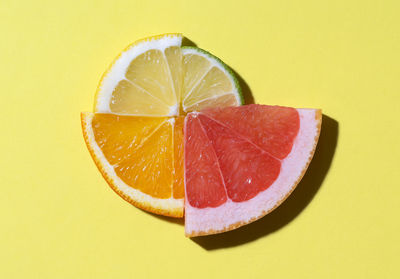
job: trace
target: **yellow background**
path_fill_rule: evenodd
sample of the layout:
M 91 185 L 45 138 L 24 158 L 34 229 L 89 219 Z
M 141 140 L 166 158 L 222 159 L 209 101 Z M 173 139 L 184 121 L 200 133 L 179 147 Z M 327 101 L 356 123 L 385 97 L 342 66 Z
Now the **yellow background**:
M 400 131 L 399 119 L 400 85 L 400 1 L 347 1 L 227 1 L 21 1 L 1 0 L 0 5 L 0 88 L 1 99 L 0 176 L 0 278 L 317 278 L 400 278 L 399 259 L 400 204 L 399 149 Z M 305 178 L 288 201 L 273 213 L 260 221 L 231 233 L 192 240 L 184 237 L 182 222 L 170 220 L 142 212 L 115 195 L 100 175 L 90 157 L 82 138 L 79 113 L 92 109 L 94 93 L 102 73 L 117 54 L 131 42 L 144 37 L 165 32 L 181 32 L 197 45 L 215 54 L 237 71 L 252 92 L 256 103 L 322 108 L 325 115 L 320 143 L 314 160 Z

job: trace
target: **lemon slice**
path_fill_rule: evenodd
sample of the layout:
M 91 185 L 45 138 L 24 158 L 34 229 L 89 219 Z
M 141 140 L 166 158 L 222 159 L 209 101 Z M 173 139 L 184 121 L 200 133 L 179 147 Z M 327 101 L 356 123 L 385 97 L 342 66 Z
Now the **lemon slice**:
M 100 82 L 95 99 L 94 111 L 98 112 L 145 116 L 177 116 L 192 111 L 212 107 L 236 106 L 242 104 L 243 100 L 239 85 L 232 71 L 219 59 L 207 52 L 195 47 L 181 47 L 182 41 L 182 34 L 167 34 L 148 38 L 135 42 L 124 50 L 116 59 L 103 76 Z

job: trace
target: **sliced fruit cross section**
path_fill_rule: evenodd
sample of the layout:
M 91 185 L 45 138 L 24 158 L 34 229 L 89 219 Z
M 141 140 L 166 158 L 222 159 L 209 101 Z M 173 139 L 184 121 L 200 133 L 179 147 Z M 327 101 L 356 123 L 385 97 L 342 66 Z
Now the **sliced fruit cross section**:
M 176 217 L 182 217 L 183 213 L 183 134 L 182 130 L 183 122 L 183 117 L 173 118 L 139 117 L 110 114 L 92 113 L 82 113 L 82 124 L 85 140 L 92 156 L 99 169 L 113 190 L 128 201 L 143 209 L 165 215 Z
M 234 106 L 243 103 L 240 88 L 233 72 L 219 59 L 205 51 L 195 47 L 182 47 L 183 63 L 183 88 L 181 100 L 183 110 L 187 112 L 204 109 L 209 107 L 214 108 L 221 108 L 229 106 Z
M 143 209 L 168 216 L 182 217 L 185 196 L 186 223 L 185 230 L 188 237 L 226 231 L 258 219 L 279 205 L 295 187 L 304 173 L 313 154 L 319 133 L 321 118 L 321 111 L 254 105 L 239 107 L 243 102 L 241 90 L 233 72 L 219 59 L 207 52 L 196 47 L 182 47 L 182 36 L 178 34 L 165 34 L 144 39 L 136 42 L 123 51 L 115 60 L 103 76 L 95 98 L 94 113 L 82 113 L 82 124 L 85 140 L 95 163 L 113 190 L 126 200 Z
M 95 112 L 112 113 L 147 116 L 176 116 L 190 111 L 213 107 L 236 106 L 242 104 L 241 92 L 237 81 L 231 70 L 219 59 L 207 52 L 196 47 L 181 47 L 182 38 L 181 34 L 167 34 L 138 41 L 127 48 L 114 62 L 110 68 L 104 75 L 100 83 L 95 100 Z
M 320 110 L 290 108 L 273 106 L 252 105 L 220 109 L 211 109 L 198 113 L 189 114 L 185 122 L 185 175 L 186 179 L 185 228 L 186 235 L 193 236 L 222 232 L 236 228 L 260 218 L 278 206 L 293 190 L 303 175 L 311 159 L 315 149 L 319 134 L 321 122 L 321 114 Z

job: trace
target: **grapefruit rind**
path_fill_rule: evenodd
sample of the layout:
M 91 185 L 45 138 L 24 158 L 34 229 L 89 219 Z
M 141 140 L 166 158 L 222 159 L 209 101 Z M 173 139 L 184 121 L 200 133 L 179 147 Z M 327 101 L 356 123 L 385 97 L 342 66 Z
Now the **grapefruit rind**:
M 292 149 L 288 156 L 282 160 L 281 172 L 275 182 L 267 189 L 248 201 L 236 203 L 229 200 L 221 206 L 214 208 L 205 208 L 201 209 L 192 207 L 189 203 L 185 202 L 185 236 L 192 237 L 220 233 L 232 230 L 257 220 L 269 213 L 279 206 L 294 190 L 304 175 L 313 156 L 316 148 L 321 128 L 322 116 L 321 110 L 307 109 L 297 109 L 300 117 L 300 128 Z
M 239 106 L 244 104 L 244 99 L 241 87 L 237 78 L 234 72 L 220 59 L 207 51 L 197 47 L 189 46 L 181 46 L 182 55 L 195 54 L 201 56 L 205 58 L 211 62 L 211 66 L 215 66 L 224 72 L 224 74 L 228 77 L 230 81 L 233 86 L 233 91 L 226 94 L 233 94 L 236 98 L 238 107 Z M 186 107 L 182 103 L 183 107 L 183 110 L 186 111 Z M 219 96 L 215 96 L 215 98 L 222 96 L 220 94 Z
M 125 74 L 132 60 L 141 54 L 151 49 L 157 49 L 163 51 L 167 48 L 173 46 L 181 47 L 183 35 L 182 34 L 176 33 L 169 33 L 160 35 L 154 36 L 139 40 L 131 44 L 117 56 L 102 76 L 95 95 L 94 110 L 96 112 L 102 112 L 107 113 L 111 112 L 110 105 L 110 100 L 114 89 L 121 80 L 125 78 Z M 172 116 L 177 114 L 179 103 L 175 107 L 171 107 L 170 114 L 167 116 Z
M 114 169 L 106 159 L 103 153 L 95 140 L 93 130 L 91 125 L 94 113 L 84 112 L 81 115 L 81 123 L 85 142 L 96 165 L 104 178 L 112 189 L 125 200 L 137 207 L 150 212 L 166 216 L 179 218 L 183 217 L 183 212 L 184 204 L 183 199 L 176 199 L 172 198 L 166 199 L 161 199 L 153 197 L 131 187 L 121 180 L 116 174 Z

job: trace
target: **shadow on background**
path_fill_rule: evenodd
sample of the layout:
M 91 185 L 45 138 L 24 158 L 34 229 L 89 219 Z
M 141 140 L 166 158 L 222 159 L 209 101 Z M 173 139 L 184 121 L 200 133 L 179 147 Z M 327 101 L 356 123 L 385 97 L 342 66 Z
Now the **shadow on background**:
M 176 218 L 170 217 L 154 214 L 149 212 L 143 211 L 144 212 L 158 219 L 175 224 L 181 225 L 184 226 L 184 218 Z
M 188 46 L 197 47 L 197 45 L 192 41 L 186 37 L 183 37 L 182 42 L 182 46 Z
M 244 99 L 244 104 L 254 104 L 255 102 L 253 95 L 252 95 L 250 87 L 248 85 L 238 72 L 237 72 L 231 68 L 230 69 L 232 70 L 236 77 L 242 90 L 242 92 Z
M 321 134 L 314 157 L 306 173 L 294 192 L 276 210 L 257 221 L 233 231 L 228 232 L 221 234 L 192 238 L 193 241 L 207 250 L 232 247 L 253 241 L 265 236 L 278 230 L 289 223 L 296 218 L 311 201 L 322 184 L 329 170 L 335 151 L 338 137 L 339 125 L 337 121 L 323 114 Z

